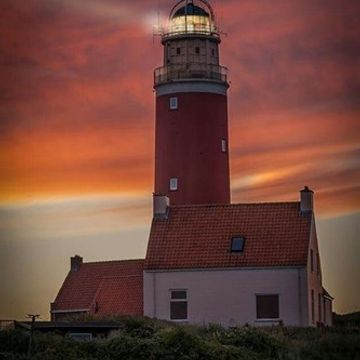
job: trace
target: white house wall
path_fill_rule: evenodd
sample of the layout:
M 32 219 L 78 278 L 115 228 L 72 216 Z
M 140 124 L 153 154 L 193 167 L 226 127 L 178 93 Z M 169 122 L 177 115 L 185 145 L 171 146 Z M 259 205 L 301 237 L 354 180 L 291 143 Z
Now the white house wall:
M 308 309 L 309 307 L 308 317 L 309 325 L 316 326 L 319 322 L 322 323 L 324 319 L 325 304 L 323 296 L 323 292 L 322 279 L 320 257 L 317 238 L 315 220 L 313 216 L 311 234 L 308 255 L 307 275 L 308 279 L 307 284 L 308 282 Z M 314 318 L 312 315 L 312 302 L 311 293 L 312 289 L 314 293 Z M 313 253 L 313 271 L 311 271 L 311 249 Z M 321 299 L 319 305 L 319 294 Z
M 226 326 L 243 325 L 247 323 L 253 325 L 260 325 L 265 324 L 256 320 L 256 294 L 279 294 L 279 304 L 280 318 L 285 325 L 300 326 L 308 326 L 307 301 L 307 276 L 305 268 L 245 269 L 201 270 L 144 272 L 144 315 L 170 321 L 170 290 L 177 289 L 187 290 L 188 298 L 188 322 L 195 324 L 217 323 Z
M 332 301 L 329 299 L 325 299 L 324 302 L 324 324 L 327 326 L 331 326 L 333 325 L 332 310 Z

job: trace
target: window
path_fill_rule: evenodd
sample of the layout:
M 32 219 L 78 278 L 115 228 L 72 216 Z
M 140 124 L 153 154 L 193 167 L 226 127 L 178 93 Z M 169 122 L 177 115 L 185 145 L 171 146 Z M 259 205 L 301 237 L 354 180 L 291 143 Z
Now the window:
M 171 178 L 170 181 L 170 191 L 177 191 L 178 189 L 178 179 L 176 178 Z
M 278 319 L 279 317 L 279 296 L 277 295 L 257 295 L 256 298 L 257 315 L 257 319 Z
M 318 295 L 318 312 L 319 322 L 322 322 L 322 298 L 320 292 Z
M 69 333 L 68 337 L 69 336 L 72 339 L 76 341 L 83 342 L 89 341 L 92 340 L 92 334 L 90 333 Z
M 198 54 L 200 54 L 200 47 L 196 47 L 195 49 L 195 53 Z
M 318 252 L 317 254 L 317 258 L 316 256 L 317 264 L 317 275 L 320 275 L 320 258 Z
M 215 49 L 213 49 L 211 50 L 212 56 L 215 56 Z
M 228 152 L 227 151 L 227 141 L 224 139 L 222 139 L 221 144 L 221 151 L 224 153 Z
M 178 47 L 177 50 L 177 55 L 180 55 L 181 53 L 181 48 Z
M 244 251 L 245 239 L 244 237 L 240 236 L 236 236 L 232 238 L 231 245 L 231 252 L 242 252 Z
M 314 270 L 314 256 L 312 248 L 310 251 L 310 260 L 311 272 L 315 271 Z
M 171 290 L 170 311 L 170 319 L 173 320 L 187 320 L 188 315 L 187 313 L 188 311 L 187 306 L 188 308 L 187 297 L 187 290 Z
M 313 324 L 315 321 L 315 315 L 314 300 L 314 290 L 311 290 L 311 319 Z
M 178 98 L 176 97 L 171 97 L 169 101 L 170 110 L 174 110 L 178 109 Z

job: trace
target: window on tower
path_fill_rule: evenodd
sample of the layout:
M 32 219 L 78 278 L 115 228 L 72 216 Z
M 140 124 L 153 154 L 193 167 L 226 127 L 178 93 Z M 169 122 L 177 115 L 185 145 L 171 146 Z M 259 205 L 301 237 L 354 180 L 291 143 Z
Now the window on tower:
M 200 54 L 200 47 L 196 47 L 195 49 L 195 53 L 198 54 Z
M 181 53 L 181 49 L 179 46 L 177 49 L 177 55 L 180 55 Z
M 170 110 L 174 110 L 178 109 L 178 98 L 176 97 L 171 97 L 169 101 Z
M 228 152 L 227 151 L 227 141 L 224 139 L 222 139 L 221 144 L 221 151 L 224 153 Z
M 170 190 L 171 191 L 177 191 L 178 189 L 178 179 L 176 178 L 171 178 L 170 181 L 170 186 L 169 184 Z

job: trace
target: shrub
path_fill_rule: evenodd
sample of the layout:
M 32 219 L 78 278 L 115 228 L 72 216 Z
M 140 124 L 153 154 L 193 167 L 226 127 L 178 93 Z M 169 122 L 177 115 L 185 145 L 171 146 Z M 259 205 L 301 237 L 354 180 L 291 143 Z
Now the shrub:
M 181 326 L 146 318 L 132 317 L 122 317 L 115 320 L 121 324 L 121 330 L 113 334 L 111 338 L 104 340 L 95 340 L 87 342 L 77 342 L 69 338 L 51 334 L 46 335 L 35 332 L 33 338 L 33 354 L 31 358 L 27 357 L 29 334 L 23 331 L 16 330 L 0 331 L 0 360 L 155 360 L 287 360 L 347 360 L 360 359 L 360 328 L 335 328 L 325 329 L 303 328 L 246 328 L 226 329 L 217 325 L 210 325 L 206 327 L 188 326 Z
M 156 348 L 156 344 L 153 340 L 140 338 L 132 337 L 126 334 L 120 334 L 119 336 L 115 337 L 108 342 L 106 347 L 109 358 L 113 360 L 140 360 L 145 359 L 150 360 L 154 359 L 154 349 Z
M 238 328 L 224 331 L 220 334 L 219 340 L 221 343 L 231 345 L 242 348 L 250 350 L 254 352 L 270 358 L 276 358 L 279 352 L 283 345 L 279 340 L 260 329 L 250 328 Z
M 3 331 L 0 331 L 0 352 L 10 352 L 23 353 L 27 353 L 28 349 L 29 339 L 29 334 L 20 330 L 7 330 Z

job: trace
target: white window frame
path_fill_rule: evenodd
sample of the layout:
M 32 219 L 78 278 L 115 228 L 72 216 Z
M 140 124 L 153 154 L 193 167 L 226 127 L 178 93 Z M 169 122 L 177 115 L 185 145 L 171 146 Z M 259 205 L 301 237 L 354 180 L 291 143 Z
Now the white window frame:
M 178 108 L 178 97 L 170 97 L 169 102 L 169 106 L 170 110 L 177 110 Z
M 171 191 L 177 191 L 178 189 L 178 178 L 170 178 L 169 185 L 170 192 Z
M 169 305 L 170 303 L 169 313 L 169 317 L 170 321 L 177 322 L 187 322 L 188 320 L 188 290 L 186 289 L 169 289 L 169 294 L 170 300 Z M 171 314 L 171 303 L 175 303 L 173 302 L 186 302 L 186 313 L 187 315 L 185 319 L 172 319 Z M 175 299 L 172 298 L 172 293 L 177 291 L 181 292 L 185 292 L 185 298 Z

